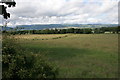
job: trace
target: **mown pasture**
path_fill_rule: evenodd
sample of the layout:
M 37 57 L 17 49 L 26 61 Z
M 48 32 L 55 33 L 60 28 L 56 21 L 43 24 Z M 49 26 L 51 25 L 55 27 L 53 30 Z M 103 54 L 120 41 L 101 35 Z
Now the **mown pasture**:
M 43 55 L 49 62 L 53 63 L 59 67 L 59 73 L 58 78 L 113 78 L 117 77 L 118 65 L 118 34 L 42 34 L 38 35 L 15 35 L 15 37 L 21 45 L 23 47 L 30 51 L 35 53 L 37 55 Z

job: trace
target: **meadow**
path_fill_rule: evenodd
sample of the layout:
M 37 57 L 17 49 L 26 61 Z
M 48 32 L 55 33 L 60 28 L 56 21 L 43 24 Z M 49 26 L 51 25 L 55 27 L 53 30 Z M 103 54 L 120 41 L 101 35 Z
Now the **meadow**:
M 39 55 L 43 55 L 49 62 L 53 63 L 57 66 L 59 67 L 59 75 L 56 77 L 61 78 L 115 78 L 117 77 L 118 65 L 118 34 L 41 34 L 39 35 L 35 34 L 29 35 L 31 34 L 27 34 L 25 35 L 14 35 L 15 39 L 16 38 L 23 48 L 25 48 L 29 51 L 34 52 L 34 54 Z

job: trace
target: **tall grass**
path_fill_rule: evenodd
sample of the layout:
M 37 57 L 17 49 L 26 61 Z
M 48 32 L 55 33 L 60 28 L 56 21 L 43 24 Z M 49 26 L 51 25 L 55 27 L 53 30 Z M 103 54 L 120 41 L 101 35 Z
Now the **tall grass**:
M 34 51 L 32 52 L 39 53 L 39 52 L 44 55 L 45 55 L 45 57 L 49 59 L 49 62 L 53 62 L 57 65 L 59 66 L 60 70 L 59 75 L 56 77 L 61 78 L 115 78 L 117 77 L 118 63 L 118 45 L 117 47 L 118 41 L 118 35 L 116 34 L 77 34 L 69 34 L 68 37 L 56 39 L 44 40 L 32 40 L 34 39 L 25 40 L 21 39 L 20 42 L 21 45 L 29 51 Z M 45 37 L 48 35 L 39 35 L 39 37 Z M 26 34 L 26 36 L 31 38 L 31 36 L 29 35 L 27 36 Z M 22 35 L 18 37 L 23 37 Z M 36 37 L 38 36 L 36 35 L 34 36 Z M 53 35 L 52 35 L 53 37 L 55 36 Z M 64 33 L 63 35 L 65 35 Z M 33 36 L 35 35 L 31 35 Z

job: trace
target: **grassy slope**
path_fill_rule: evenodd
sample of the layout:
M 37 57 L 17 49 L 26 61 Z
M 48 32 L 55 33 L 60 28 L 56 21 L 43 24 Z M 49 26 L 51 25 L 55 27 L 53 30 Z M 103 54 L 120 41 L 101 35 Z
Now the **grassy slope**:
M 21 39 L 20 42 L 22 45 L 24 47 L 31 51 L 32 51 L 38 54 L 44 54 L 49 60 L 49 61 L 53 62 L 59 66 L 60 68 L 60 73 L 58 77 L 67 78 L 78 78 L 78 77 L 82 78 L 86 78 L 101 77 L 99 78 L 106 77 L 116 77 L 117 69 L 117 60 L 118 54 L 117 56 L 118 48 L 118 35 L 116 34 L 77 34 L 61 34 L 57 35 L 26 35 L 16 36 L 17 37 L 21 38 L 21 37 L 25 39 L 26 40 Z M 52 39 L 57 37 L 61 37 L 63 38 L 54 39 Z M 67 35 L 67 37 L 63 37 L 66 35 Z M 27 39 L 26 37 L 27 36 Z

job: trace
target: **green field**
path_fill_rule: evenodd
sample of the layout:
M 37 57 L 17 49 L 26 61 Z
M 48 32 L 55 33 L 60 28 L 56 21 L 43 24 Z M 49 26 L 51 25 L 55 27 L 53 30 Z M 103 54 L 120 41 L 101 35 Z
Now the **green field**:
M 113 78 L 117 77 L 118 65 L 118 35 L 116 34 L 43 34 L 41 35 L 15 35 L 15 39 L 16 37 L 17 39 L 22 46 L 23 47 L 30 51 L 35 53 L 37 55 L 42 55 L 52 63 L 53 63 L 59 67 L 59 73 L 58 78 Z

